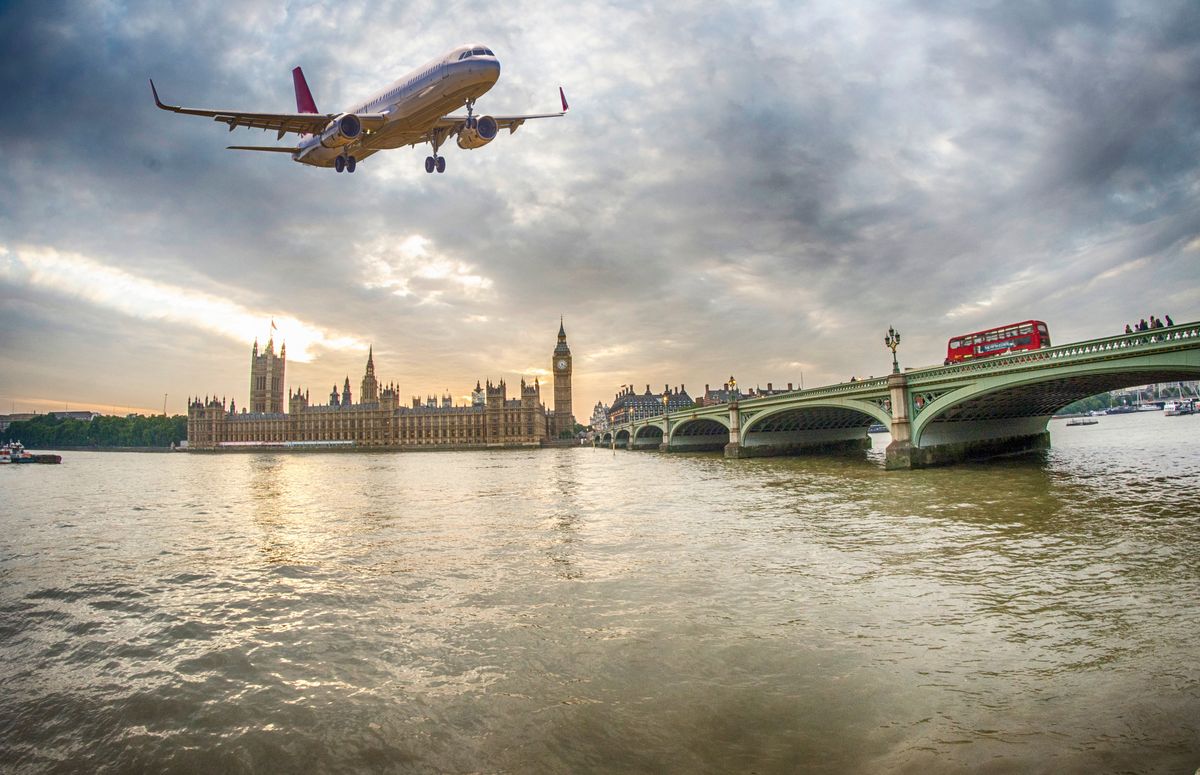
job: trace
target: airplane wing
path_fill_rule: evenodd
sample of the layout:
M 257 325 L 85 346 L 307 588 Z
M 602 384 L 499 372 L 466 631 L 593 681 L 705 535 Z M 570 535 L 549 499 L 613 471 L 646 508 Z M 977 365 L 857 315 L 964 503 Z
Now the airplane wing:
M 280 137 L 289 132 L 300 134 L 318 134 L 337 116 L 328 114 L 286 113 L 262 113 L 226 110 L 188 108 L 164 104 L 159 97 L 151 78 L 150 83 L 156 106 L 161 109 L 177 113 L 210 117 L 217 121 L 228 125 L 230 131 L 237 127 L 260 128 L 266 130 L 275 129 Z
M 254 146 L 227 146 L 227 149 L 237 150 L 271 152 L 291 153 L 293 154 L 299 151 L 299 147 Z
M 512 134 L 527 120 L 556 117 L 561 117 L 565 115 L 569 107 L 562 88 L 559 87 L 562 112 L 553 113 L 507 116 L 492 116 L 500 129 L 507 128 Z M 446 116 L 438 119 L 435 128 L 447 130 L 452 134 L 462 129 L 467 120 L 467 116 Z

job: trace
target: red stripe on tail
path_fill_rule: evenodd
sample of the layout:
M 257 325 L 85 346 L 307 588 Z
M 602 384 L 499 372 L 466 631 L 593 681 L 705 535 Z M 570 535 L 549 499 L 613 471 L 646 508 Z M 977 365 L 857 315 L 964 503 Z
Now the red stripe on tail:
M 308 113 L 315 114 L 319 112 L 316 106 L 300 66 L 296 66 L 292 71 L 298 113 Z
M 560 85 L 560 96 L 562 107 L 563 112 L 566 112 L 568 109 L 568 104 L 562 87 Z

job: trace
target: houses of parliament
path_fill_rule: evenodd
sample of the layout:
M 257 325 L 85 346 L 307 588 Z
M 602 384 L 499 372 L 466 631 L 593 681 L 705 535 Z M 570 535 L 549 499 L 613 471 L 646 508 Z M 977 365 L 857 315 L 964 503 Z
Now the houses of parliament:
M 286 409 L 284 399 L 286 343 L 276 352 L 272 338 L 261 352 L 256 339 L 252 350 L 249 406 L 238 411 L 234 402 L 213 397 L 188 399 L 187 448 L 197 450 L 252 448 L 444 448 L 537 447 L 575 428 L 571 399 L 572 358 L 562 321 L 551 361 L 554 407 L 551 411 L 542 403 L 540 382 L 521 381 L 518 394 L 508 398 L 506 381 L 477 383 L 469 405 L 455 406 L 450 396 L 411 399 L 411 405 L 401 405 L 397 385 L 378 383 L 371 349 L 356 402 L 347 376 L 340 392 L 335 384 L 326 403 L 313 403 L 307 390 L 288 391 Z

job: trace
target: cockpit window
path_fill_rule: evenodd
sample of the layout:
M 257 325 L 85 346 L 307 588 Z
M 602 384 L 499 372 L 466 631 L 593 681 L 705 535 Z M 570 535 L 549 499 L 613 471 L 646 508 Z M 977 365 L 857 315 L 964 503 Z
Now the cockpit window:
M 485 49 L 485 53 L 489 56 L 495 56 L 493 52 L 489 49 Z
M 485 55 L 490 53 L 485 49 L 481 47 L 477 47 L 471 50 L 471 55 Z

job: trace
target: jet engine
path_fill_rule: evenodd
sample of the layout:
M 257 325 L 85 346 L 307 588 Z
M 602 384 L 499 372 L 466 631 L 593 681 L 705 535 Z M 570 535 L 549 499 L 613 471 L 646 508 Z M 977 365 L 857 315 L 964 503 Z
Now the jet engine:
M 359 137 L 362 131 L 362 122 L 355 114 L 342 114 L 333 120 L 322 132 L 320 136 L 320 144 L 327 148 L 339 148 L 351 142 Z
M 486 115 L 481 117 L 469 119 L 458 134 L 457 143 L 461 149 L 473 149 L 481 147 L 492 141 L 498 133 L 498 125 L 493 117 Z

